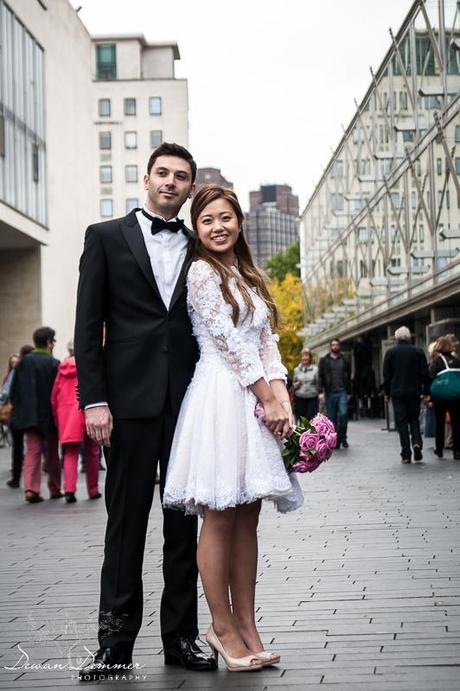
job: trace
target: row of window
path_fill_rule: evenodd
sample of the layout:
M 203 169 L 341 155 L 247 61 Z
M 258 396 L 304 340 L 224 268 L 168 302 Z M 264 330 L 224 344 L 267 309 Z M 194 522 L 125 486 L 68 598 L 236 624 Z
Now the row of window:
M 154 96 L 148 98 L 148 110 L 150 115 L 154 116 L 158 116 L 162 115 L 162 97 Z M 128 97 L 123 99 L 123 107 L 124 115 L 129 116 L 136 116 L 137 112 L 137 102 L 135 97 Z M 98 115 L 101 117 L 110 117 L 112 111 L 111 98 L 102 98 L 98 100 Z
M 99 175 L 100 183 L 105 184 L 112 183 L 112 165 L 101 165 L 99 169 Z M 131 183 L 134 182 L 138 182 L 138 166 L 133 164 L 125 165 L 125 182 Z
M 113 199 L 107 198 L 101 198 L 100 201 L 100 216 L 104 218 L 108 218 L 113 216 Z M 125 205 L 126 213 L 130 213 L 134 209 L 140 206 L 138 198 L 127 198 L 125 201 Z
M 112 131 L 101 131 L 99 134 L 99 150 L 112 150 Z M 138 137 L 136 131 L 125 131 L 124 136 L 124 143 L 125 149 L 137 149 L 138 145 Z M 149 132 L 150 146 L 151 149 L 155 149 L 163 143 L 163 130 L 153 130 Z

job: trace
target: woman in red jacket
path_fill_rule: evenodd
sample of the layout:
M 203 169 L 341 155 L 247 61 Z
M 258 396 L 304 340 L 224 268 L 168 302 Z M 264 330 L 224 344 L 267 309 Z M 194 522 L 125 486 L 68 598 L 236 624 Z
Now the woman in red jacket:
M 88 494 L 90 499 L 96 499 L 101 497 L 98 486 L 98 480 L 100 456 L 99 445 L 86 434 L 84 412 L 79 407 L 76 394 L 77 376 L 75 358 L 72 356 L 62 361 L 59 367 L 52 391 L 51 402 L 53 413 L 58 431 L 59 439 L 64 451 L 64 485 L 65 499 L 67 503 L 76 503 L 76 491 L 78 472 L 78 460 L 80 445 L 84 443 L 86 478 Z

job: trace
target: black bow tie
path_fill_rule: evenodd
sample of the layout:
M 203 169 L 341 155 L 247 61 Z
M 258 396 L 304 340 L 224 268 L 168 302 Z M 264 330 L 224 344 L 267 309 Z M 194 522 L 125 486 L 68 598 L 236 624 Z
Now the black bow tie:
M 142 214 L 151 221 L 151 230 L 152 236 L 159 232 L 163 230 L 167 230 L 171 232 L 177 232 L 184 229 L 184 221 L 180 219 L 173 221 L 168 222 L 158 217 L 153 217 L 149 215 L 146 211 L 142 209 Z

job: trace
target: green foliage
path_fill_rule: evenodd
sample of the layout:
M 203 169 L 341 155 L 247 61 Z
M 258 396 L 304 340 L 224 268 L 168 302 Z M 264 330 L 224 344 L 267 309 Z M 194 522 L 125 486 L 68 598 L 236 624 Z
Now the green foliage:
M 300 241 L 298 240 L 284 250 L 275 254 L 267 261 L 265 269 L 270 278 L 282 281 L 286 276 L 289 273 L 300 278 L 300 270 L 298 266 L 300 263 Z

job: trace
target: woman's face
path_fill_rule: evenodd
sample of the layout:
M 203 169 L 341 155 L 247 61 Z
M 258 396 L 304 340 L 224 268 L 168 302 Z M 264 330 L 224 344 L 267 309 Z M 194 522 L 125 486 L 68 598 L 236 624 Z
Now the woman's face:
M 13 370 L 15 368 L 17 364 L 19 359 L 18 356 L 14 355 L 15 356 L 11 356 L 10 361 L 10 366 Z
M 234 247 L 238 239 L 240 229 L 237 217 L 233 208 L 229 202 L 223 198 L 219 198 L 209 203 L 202 211 L 197 220 L 197 227 L 196 229 L 199 239 L 204 247 L 210 252 L 217 255 L 220 260 L 228 264 L 232 264 L 235 256 L 234 251 Z
M 304 366 L 309 366 L 311 363 L 311 354 L 309 353 L 302 353 L 301 358 L 301 364 Z

